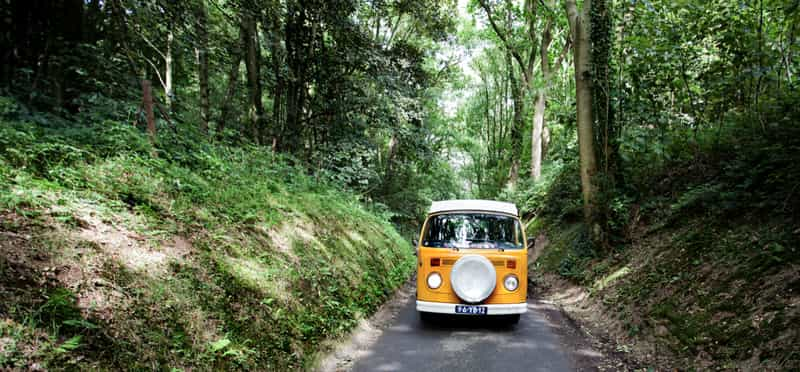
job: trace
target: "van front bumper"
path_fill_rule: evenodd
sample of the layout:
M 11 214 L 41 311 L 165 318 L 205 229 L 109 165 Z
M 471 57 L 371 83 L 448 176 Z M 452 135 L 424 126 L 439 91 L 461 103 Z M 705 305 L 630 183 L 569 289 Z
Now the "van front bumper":
M 487 315 L 498 315 L 521 314 L 525 313 L 527 310 L 527 303 L 521 303 L 517 304 L 481 304 L 476 306 L 487 307 Z M 416 301 L 416 309 L 420 312 L 425 312 L 447 314 L 456 314 L 455 309 L 456 305 L 467 305 L 465 304 L 444 303 L 421 301 Z

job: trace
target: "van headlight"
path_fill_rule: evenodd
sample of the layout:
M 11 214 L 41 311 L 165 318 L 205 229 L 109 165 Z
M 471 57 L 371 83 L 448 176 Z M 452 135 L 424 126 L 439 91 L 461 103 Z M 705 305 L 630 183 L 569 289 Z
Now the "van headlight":
M 436 289 L 440 287 L 442 283 L 442 278 L 440 274 L 436 272 L 432 272 L 434 273 L 429 274 L 427 278 L 427 284 L 430 289 Z
M 519 281 L 515 274 L 509 274 L 511 275 L 507 275 L 504 279 L 503 284 L 506 290 L 514 292 L 519 286 Z

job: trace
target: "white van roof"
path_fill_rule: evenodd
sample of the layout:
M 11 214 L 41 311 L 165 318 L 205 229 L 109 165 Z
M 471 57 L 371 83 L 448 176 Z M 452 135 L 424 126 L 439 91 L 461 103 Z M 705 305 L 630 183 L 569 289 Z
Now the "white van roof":
M 499 212 L 516 216 L 518 216 L 518 211 L 516 206 L 512 203 L 487 200 L 446 200 L 433 202 L 429 210 L 429 214 L 451 211 L 478 211 Z

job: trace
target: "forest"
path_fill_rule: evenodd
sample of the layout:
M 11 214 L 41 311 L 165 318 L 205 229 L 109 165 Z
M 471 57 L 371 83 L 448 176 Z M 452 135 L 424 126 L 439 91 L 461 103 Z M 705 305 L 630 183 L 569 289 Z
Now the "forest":
M 0 368 L 151 369 L 313 368 L 327 339 L 340 337 L 375 310 L 413 273 L 415 262 L 410 245 L 432 201 L 462 198 L 514 201 L 538 246 L 530 270 L 532 288 L 545 297 L 568 285 L 589 293 L 579 318 L 591 309 L 603 314 L 594 321 L 640 365 L 664 369 L 790 370 L 800 368 L 800 311 L 800 124 L 800 0 L 59 0 L 0 0 L 0 297 Z

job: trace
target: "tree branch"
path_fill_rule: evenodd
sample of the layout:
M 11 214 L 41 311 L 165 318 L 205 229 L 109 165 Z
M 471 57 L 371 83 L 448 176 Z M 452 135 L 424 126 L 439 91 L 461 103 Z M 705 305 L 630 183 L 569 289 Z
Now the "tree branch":
M 141 36 L 144 41 L 157 53 L 163 58 L 166 59 L 166 55 L 159 50 L 144 34 L 141 30 L 138 30 L 139 36 Z
M 215 0 L 211 0 L 210 2 L 211 2 L 230 24 L 230 25 L 234 26 L 238 25 L 238 22 L 221 7 Z
M 528 36 L 531 46 L 528 59 L 528 66 L 524 73 L 525 73 L 528 86 L 533 82 L 533 72 L 535 64 L 536 49 L 537 42 L 535 30 L 536 6 L 535 0 L 526 0 L 525 5 L 525 14 L 528 24 Z M 548 19 L 548 28 L 551 25 Z
M 555 66 L 561 65 L 566 56 L 570 49 L 572 41 L 571 38 L 568 37 L 565 42 L 564 46 L 558 58 L 554 64 L 552 65 Z
M 518 52 L 513 48 L 512 48 L 505 35 L 499 28 L 494 20 L 492 16 L 492 12 L 485 0 L 480 0 L 480 4 L 486 13 L 490 23 L 496 35 L 500 38 L 503 43 L 505 47 L 512 55 L 522 70 L 525 72 L 526 66 Z
M 156 73 L 162 88 L 166 87 L 166 84 L 163 79 L 157 66 L 146 56 L 142 54 L 142 56 L 149 65 L 153 67 L 153 68 Z
M 397 20 L 396 20 L 391 28 L 391 33 L 387 42 L 386 41 L 386 45 L 388 48 L 391 44 L 396 34 L 399 25 L 401 20 L 402 20 L 404 13 L 400 13 L 397 18 Z

